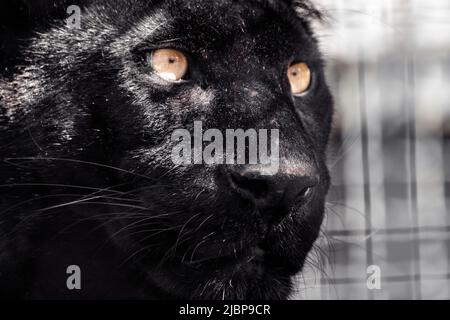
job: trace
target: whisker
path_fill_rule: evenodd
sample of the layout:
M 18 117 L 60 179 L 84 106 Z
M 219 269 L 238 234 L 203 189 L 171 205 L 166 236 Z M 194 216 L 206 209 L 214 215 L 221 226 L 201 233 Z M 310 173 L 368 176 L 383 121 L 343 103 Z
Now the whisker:
M 37 210 L 38 212 L 42 212 L 56 209 L 69 206 L 78 205 L 102 205 L 115 206 L 124 207 L 132 209 L 148 210 L 148 208 L 140 206 L 133 205 L 122 203 L 105 202 L 95 201 L 90 201 L 93 200 L 102 199 L 102 196 L 94 196 L 96 197 L 92 197 L 80 200 L 73 201 L 61 204 L 56 205 L 49 207 Z
M 112 238 L 124 231 L 130 228 L 135 225 L 143 222 L 146 221 L 154 219 L 159 219 L 159 218 L 168 216 L 176 214 L 178 212 L 170 212 L 172 213 L 168 213 L 154 216 L 149 216 L 145 218 L 139 220 L 120 229 L 110 236 Z
M 192 264 L 193 260 L 195 253 L 200 246 L 202 244 L 208 241 L 209 240 L 209 236 L 213 235 L 215 233 L 211 233 L 208 237 L 207 236 L 205 240 L 205 238 L 197 244 L 192 252 L 191 256 L 190 257 L 190 261 Z M 184 255 L 182 260 L 183 261 L 184 259 Z
M 151 229 L 147 229 L 141 230 L 127 234 L 127 236 L 131 236 L 136 235 L 143 233 L 159 232 L 158 233 L 159 235 L 160 231 L 170 231 L 175 230 L 178 228 L 176 227 L 166 227 L 168 228 Z
M 107 190 L 118 194 L 126 194 L 125 192 L 109 189 L 107 189 L 112 187 L 104 188 L 99 188 L 83 186 L 71 185 L 63 184 L 59 184 L 37 183 L 13 183 L 11 184 L 0 184 L 0 188 L 4 188 L 23 187 L 52 187 L 71 188 L 83 190 L 102 191 L 103 191 Z
M 188 219 L 185 223 L 181 229 L 179 233 L 176 241 L 174 246 L 174 251 L 175 253 L 178 246 L 179 242 L 181 238 L 182 233 L 186 227 L 190 222 L 201 214 L 201 212 L 199 212 Z M 169 251 L 171 250 L 170 248 Z
M 149 245 L 145 246 L 136 251 L 125 259 L 118 267 L 119 268 L 123 266 L 129 261 L 139 254 L 144 251 L 146 251 L 151 248 L 157 246 L 155 245 Z
M 53 161 L 70 162 L 89 165 L 109 169 L 139 177 L 152 181 L 155 180 L 145 175 L 139 174 L 125 169 L 112 166 L 104 164 L 88 161 L 86 161 L 75 159 L 60 158 L 50 157 L 21 157 L 17 158 L 5 158 L 6 161 L 10 161 L 10 162 L 15 160 L 26 161 Z

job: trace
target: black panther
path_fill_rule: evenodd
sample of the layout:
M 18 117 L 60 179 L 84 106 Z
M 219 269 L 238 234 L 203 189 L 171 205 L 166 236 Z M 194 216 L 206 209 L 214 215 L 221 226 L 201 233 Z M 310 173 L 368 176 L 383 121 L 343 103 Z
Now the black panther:
M 318 234 L 323 216 L 325 199 L 330 183 L 325 156 L 332 118 L 332 99 L 324 75 L 324 64 L 311 24 L 324 16 L 307 0 L 100 0 L 81 2 L 80 26 L 68 26 L 64 18 L 67 3 L 60 1 L 35 1 L 51 11 L 52 20 L 41 24 L 30 22 L 21 42 L 2 46 L 3 68 L 0 84 L 0 298 L 15 299 L 287 299 L 293 290 L 292 278 L 299 272 Z M 172 131 L 181 128 L 192 130 L 194 121 L 202 121 L 204 128 L 279 129 L 279 170 L 272 171 L 263 165 L 176 165 L 171 161 Z M 66 285 L 67 267 L 75 264 L 81 268 L 81 289 L 69 290 Z M 12 40 L 17 39 L 4 27 L 2 38 Z

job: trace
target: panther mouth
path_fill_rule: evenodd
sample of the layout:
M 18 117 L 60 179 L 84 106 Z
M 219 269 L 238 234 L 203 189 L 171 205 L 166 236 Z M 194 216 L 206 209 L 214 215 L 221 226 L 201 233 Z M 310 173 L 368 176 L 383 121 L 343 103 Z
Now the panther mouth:
M 240 255 L 228 257 L 229 264 L 224 264 L 225 268 L 229 267 L 235 272 L 242 271 L 249 272 L 253 272 L 257 276 L 261 276 L 264 271 L 265 251 L 261 247 L 257 246 L 252 248 L 245 252 Z
M 257 276 L 261 276 L 263 274 L 265 267 L 265 261 L 266 251 L 260 246 L 255 246 L 240 251 L 234 250 L 225 254 L 223 253 L 219 256 L 203 258 L 191 261 L 187 261 L 183 263 L 186 267 L 199 269 L 198 268 L 209 270 L 220 270 L 220 272 L 234 274 L 241 272 L 252 273 Z
M 286 230 L 290 227 L 286 222 L 292 220 L 299 208 L 280 206 L 267 207 L 263 210 L 247 200 L 242 200 L 248 204 L 239 206 L 239 210 L 232 210 L 234 216 L 219 221 L 230 221 L 222 231 L 212 229 L 212 225 L 203 224 L 199 233 L 190 233 L 191 237 L 190 241 L 179 241 L 180 243 L 169 260 L 171 264 L 179 264 L 198 269 L 220 270 L 238 268 L 248 264 L 252 265 L 263 264 L 266 256 L 270 255 L 279 242 L 286 241 L 280 229 Z M 179 238 L 178 231 L 173 233 L 172 242 Z M 215 238 L 209 237 L 212 233 Z
M 280 224 L 282 224 L 283 219 L 269 223 L 265 222 L 260 217 L 261 221 L 254 220 L 254 228 L 251 232 L 243 223 L 242 228 L 247 230 L 242 234 L 235 235 L 229 238 L 225 237 L 221 238 L 220 235 L 215 241 L 207 242 L 199 241 L 192 250 L 192 243 L 191 248 L 184 252 L 180 250 L 182 255 L 181 262 L 191 266 L 208 265 L 213 265 L 219 268 L 235 265 L 250 263 L 254 264 L 263 262 L 265 254 L 271 251 L 270 239 L 273 235 Z M 256 208 L 253 206 L 253 210 L 245 211 L 242 214 L 262 217 L 263 213 Z

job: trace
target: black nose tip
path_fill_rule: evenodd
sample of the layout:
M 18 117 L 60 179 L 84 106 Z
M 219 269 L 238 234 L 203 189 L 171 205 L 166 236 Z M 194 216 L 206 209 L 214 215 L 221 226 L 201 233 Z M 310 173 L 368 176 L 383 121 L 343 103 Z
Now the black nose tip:
M 313 176 L 286 175 L 282 174 L 270 175 L 262 175 L 257 172 L 230 172 L 229 178 L 232 189 L 241 197 L 255 202 L 256 205 L 261 208 L 282 207 L 288 209 L 294 205 L 304 202 L 312 195 L 315 187 L 318 183 L 317 177 Z

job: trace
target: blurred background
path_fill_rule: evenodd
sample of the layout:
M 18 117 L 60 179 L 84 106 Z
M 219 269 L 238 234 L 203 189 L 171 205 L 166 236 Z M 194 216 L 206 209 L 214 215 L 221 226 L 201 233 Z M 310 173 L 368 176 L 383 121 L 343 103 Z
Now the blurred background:
M 450 299 L 450 0 L 381 0 L 373 1 L 349 0 L 315 0 L 328 12 L 329 20 L 326 25 L 317 26 L 320 41 L 328 61 L 328 78 L 337 103 L 329 161 L 333 179 L 333 184 L 327 203 L 327 214 L 322 234 L 299 281 L 297 293 L 294 298 L 303 299 Z M 379 267 L 381 289 L 369 290 L 367 284 L 367 268 L 372 265 Z

